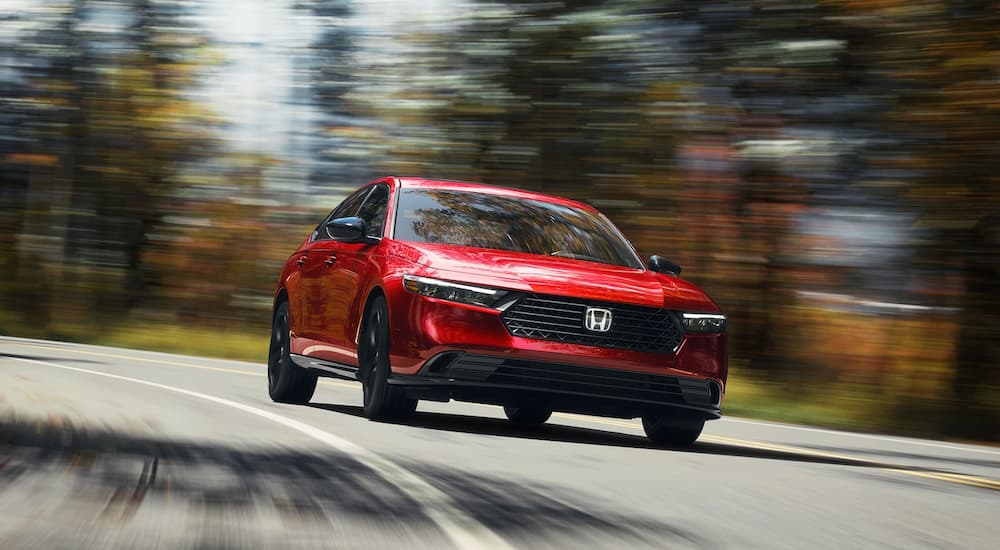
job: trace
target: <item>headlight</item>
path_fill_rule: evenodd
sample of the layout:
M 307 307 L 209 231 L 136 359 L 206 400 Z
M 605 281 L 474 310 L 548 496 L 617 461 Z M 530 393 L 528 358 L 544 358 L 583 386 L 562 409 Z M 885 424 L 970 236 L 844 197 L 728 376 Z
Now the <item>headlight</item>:
M 726 331 L 727 323 L 727 319 L 725 315 L 719 314 L 682 313 L 682 321 L 685 331 L 695 333 L 720 333 Z
M 509 292 L 501 290 L 411 275 L 403 275 L 403 286 L 407 291 L 425 296 L 451 301 L 485 307 L 492 307 L 500 301 Z

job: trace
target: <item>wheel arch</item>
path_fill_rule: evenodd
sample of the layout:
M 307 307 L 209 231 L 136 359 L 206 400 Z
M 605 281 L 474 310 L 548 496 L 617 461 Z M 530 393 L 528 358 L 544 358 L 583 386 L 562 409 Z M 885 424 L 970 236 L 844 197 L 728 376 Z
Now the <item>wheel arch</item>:
M 358 321 L 354 331 L 353 339 L 356 349 L 360 341 L 360 334 L 364 324 L 364 318 L 370 304 L 377 296 L 381 296 L 386 302 L 388 307 L 389 299 L 387 293 L 381 284 L 374 284 L 368 292 L 357 313 L 357 317 Z M 387 320 L 391 329 L 392 324 L 391 313 L 391 308 L 387 308 L 390 314 Z
M 282 301 L 286 302 L 290 302 L 287 289 L 283 286 L 276 291 L 272 304 L 272 312 Z

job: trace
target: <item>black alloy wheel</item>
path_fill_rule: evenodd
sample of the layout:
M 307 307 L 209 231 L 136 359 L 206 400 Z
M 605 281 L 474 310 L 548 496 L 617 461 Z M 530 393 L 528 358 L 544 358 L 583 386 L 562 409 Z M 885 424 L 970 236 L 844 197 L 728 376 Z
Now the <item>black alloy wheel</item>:
M 370 301 L 366 312 L 359 345 L 359 375 L 363 388 L 363 410 L 366 417 L 372 420 L 385 420 L 405 418 L 414 414 L 418 400 L 407 398 L 403 389 L 392 386 L 387 382 L 390 374 L 388 309 L 384 297 L 377 296 Z
M 294 364 L 290 356 L 289 307 L 287 301 L 281 301 L 276 308 L 272 323 L 272 333 L 269 347 L 268 362 L 268 389 L 270 398 L 276 402 L 301 404 L 308 403 L 315 391 L 317 380 L 317 375 Z

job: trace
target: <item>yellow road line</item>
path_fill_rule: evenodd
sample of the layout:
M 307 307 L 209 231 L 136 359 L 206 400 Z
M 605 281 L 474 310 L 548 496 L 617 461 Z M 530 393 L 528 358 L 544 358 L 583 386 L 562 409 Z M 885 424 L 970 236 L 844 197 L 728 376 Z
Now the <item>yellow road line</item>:
M 995 490 L 1000 490 L 1000 481 L 983 477 L 946 472 L 931 471 L 913 467 L 905 467 L 886 464 L 879 461 L 855 456 L 819 451 L 793 446 L 764 443 L 711 435 L 704 435 L 701 440 L 744 447 L 748 447 L 790 454 L 842 461 L 847 464 L 873 468 L 878 470 L 911 476 L 937 480 Z
M 747 448 L 842 461 L 846 463 L 870 467 L 883 471 L 994 490 L 1000 490 L 1000 480 L 963 474 L 929 471 L 920 469 L 887 465 L 865 458 L 843 454 L 826 452 L 792 446 L 760 442 L 705 434 L 700 437 L 699 441 L 719 443 Z M 640 428 L 637 424 L 622 420 L 590 417 L 566 413 L 555 413 L 558 417 L 637 430 Z
M 618 419 L 596 417 L 592 417 L 570 413 L 553 413 L 555 417 L 570 419 L 574 420 L 627 428 L 637 429 L 641 428 L 636 423 Z
M 720 436 L 711 435 L 707 435 L 700 438 L 703 440 L 744 447 L 751 446 L 758 449 L 821 458 L 845 461 L 846 462 L 871 462 L 863 458 L 797 447 L 744 440 Z
M 946 472 L 931 471 L 914 467 L 905 467 L 886 464 L 879 461 L 850 455 L 820 451 L 793 446 L 777 444 L 771 444 L 711 435 L 704 435 L 701 440 L 779 452 L 795 455 L 837 460 L 850 464 L 874 468 L 879 470 L 973 486 L 991 489 L 1000 490 L 1000 481 L 983 477 Z
M 841 461 L 893 473 L 995 490 L 1000 490 L 1000 480 L 962 474 L 928 471 L 919 469 L 887 465 L 860 457 L 778 444 L 774 444 L 705 434 L 698 440 L 748 448 Z M 79 354 L 161 364 L 179 367 L 207 370 L 250 376 L 265 376 L 265 373 L 164 360 L 139 357 L 131 355 L 86 351 L 78 349 L 17 342 L 3 342 L 9 344 L 31 348 L 53 350 Z M 619 419 L 592 417 L 568 413 L 554 413 L 556 417 L 590 423 L 637 430 L 641 428 L 637 423 Z M 321 379 L 321 384 L 346 388 L 358 388 L 356 383 L 338 380 Z
M 988 478 L 941 472 L 934 472 L 899 468 L 885 467 L 881 470 L 913 476 L 926 478 L 959 484 L 994 490 L 1000 490 L 1000 481 Z

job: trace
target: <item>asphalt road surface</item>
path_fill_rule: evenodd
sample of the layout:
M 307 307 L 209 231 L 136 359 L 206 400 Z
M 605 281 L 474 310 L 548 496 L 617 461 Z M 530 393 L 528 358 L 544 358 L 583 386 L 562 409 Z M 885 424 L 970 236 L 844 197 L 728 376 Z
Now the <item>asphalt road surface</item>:
M 734 419 L 710 422 L 698 444 L 686 451 L 648 445 L 637 422 L 558 414 L 545 426 L 529 429 L 508 426 L 499 408 L 459 403 L 421 403 L 416 418 L 401 424 L 372 423 L 361 416 L 359 384 L 323 379 L 309 406 L 278 405 L 266 397 L 266 365 L 108 348 L 0 337 L 0 549 L 157 548 L 796 548 L 1000 548 L 1000 449 L 911 439 L 854 434 Z

